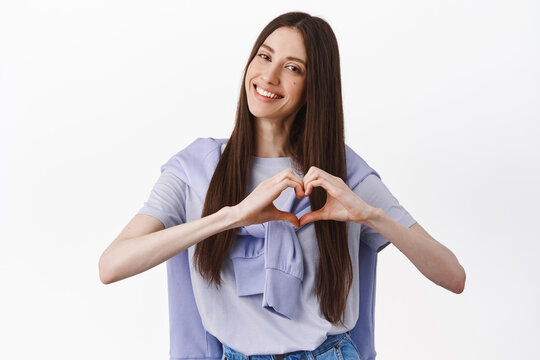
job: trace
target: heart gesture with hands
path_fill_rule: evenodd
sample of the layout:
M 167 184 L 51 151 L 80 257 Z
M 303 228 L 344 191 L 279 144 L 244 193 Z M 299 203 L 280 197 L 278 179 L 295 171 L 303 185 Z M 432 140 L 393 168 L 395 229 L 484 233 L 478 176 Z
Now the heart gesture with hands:
M 365 222 L 375 209 L 356 195 L 340 177 L 334 176 L 316 167 L 312 166 L 301 180 L 290 167 L 261 182 L 244 200 L 234 207 L 237 214 L 236 226 L 246 226 L 276 220 L 281 220 L 290 222 L 297 228 L 305 224 L 319 220 L 351 221 L 361 223 Z M 299 220 L 294 213 L 278 210 L 273 203 L 287 187 L 295 188 L 296 197 L 300 199 L 311 194 L 313 187 L 323 186 L 327 193 L 327 199 L 325 205 L 320 209 L 304 214 Z
M 304 176 L 303 181 L 305 192 L 305 196 L 309 196 L 314 188 L 320 186 L 326 190 L 327 196 L 325 205 L 319 209 L 303 215 L 299 220 L 301 226 L 307 223 L 319 220 L 351 221 L 359 223 L 364 223 L 370 216 L 375 209 L 364 201 L 352 191 L 349 187 L 340 177 L 334 176 L 317 167 L 312 166 Z
M 296 215 L 290 212 L 278 210 L 272 202 L 279 197 L 283 190 L 289 187 L 295 188 L 296 197 L 300 199 L 305 196 L 302 180 L 289 168 L 261 182 L 244 200 L 233 208 L 237 208 L 238 216 L 237 226 L 245 226 L 253 224 L 258 224 L 274 220 L 290 221 L 296 228 L 300 227 L 299 221 Z

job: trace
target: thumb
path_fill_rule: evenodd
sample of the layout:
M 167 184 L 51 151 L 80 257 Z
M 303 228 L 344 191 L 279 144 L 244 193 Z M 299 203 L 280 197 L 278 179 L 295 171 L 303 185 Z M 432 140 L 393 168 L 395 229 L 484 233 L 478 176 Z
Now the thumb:
M 301 226 L 308 223 L 323 219 L 322 212 L 321 210 L 317 210 L 305 214 L 299 219 L 300 225 Z
M 296 215 L 290 212 L 283 211 L 279 210 L 278 209 L 273 217 L 273 220 L 279 220 L 291 222 L 297 229 L 300 225 L 299 221 Z

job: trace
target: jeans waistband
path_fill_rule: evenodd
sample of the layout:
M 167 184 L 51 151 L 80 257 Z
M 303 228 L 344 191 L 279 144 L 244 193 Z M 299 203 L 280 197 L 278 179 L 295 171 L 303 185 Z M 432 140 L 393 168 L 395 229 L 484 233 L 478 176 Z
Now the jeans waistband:
M 250 355 L 252 356 L 248 356 L 233 349 L 222 343 L 223 347 L 223 353 L 227 359 L 236 360 L 255 360 L 259 357 L 272 356 L 272 359 L 281 360 L 285 357 L 291 355 L 300 355 L 305 352 L 310 352 L 306 350 L 302 350 L 291 352 L 284 354 Z M 342 338 L 346 336 L 349 332 L 348 331 L 344 333 L 328 335 L 326 340 L 320 345 L 315 349 L 311 351 L 312 355 L 316 356 L 326 351 L 332 347 L 339 342 Z

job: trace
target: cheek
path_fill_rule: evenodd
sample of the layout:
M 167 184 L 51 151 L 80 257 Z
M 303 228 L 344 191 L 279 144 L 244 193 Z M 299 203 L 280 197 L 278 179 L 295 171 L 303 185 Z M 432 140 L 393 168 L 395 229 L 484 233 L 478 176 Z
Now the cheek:
M 255 58 L 249 65 L 247 69 L 247 73 L 252 74 L 254 74 L 260 71 L 260 67 L 261 67 L 259 63 L 258 63 Z
M 247 69 L 246 72 L 246 81 L 249 81 L 252 76 L 253 71 L 254 73 L 254 68 L 253 63 L 250 63 L 250 64 Z
M 248 69 L 246 72 L 245 81 L 245 85 L 246 89 L 249 89 L 250 85 L 250 81 L 251 81 L 253 76 L 252 74 L 252 70 L 251 72 L 249 68 Z
M 300 81 L 292 81 L 290 88 L 292 92 L 296 93 L 298 97 L 302 95 L 303 87 L 303 83 Z

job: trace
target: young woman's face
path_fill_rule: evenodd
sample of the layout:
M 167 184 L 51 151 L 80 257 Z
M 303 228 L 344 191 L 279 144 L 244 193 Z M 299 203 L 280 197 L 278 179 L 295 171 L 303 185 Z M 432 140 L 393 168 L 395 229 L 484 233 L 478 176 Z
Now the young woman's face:
M 259 49 L 248 67 L 245 80 L 245 87 L 249 109 L 255 118 L 262 118 L 282 120 L 295 115 L 305 102 L 306 63 L 307 59 L 302 34 L 297 30 L 290 27 L 280 27 L 268 36 Z

